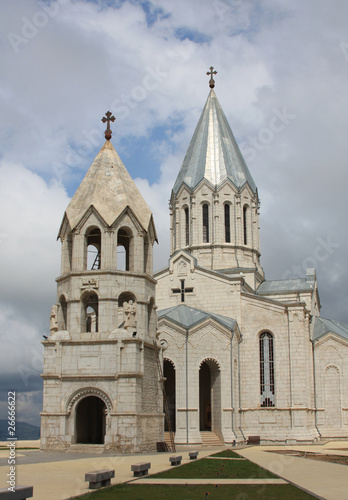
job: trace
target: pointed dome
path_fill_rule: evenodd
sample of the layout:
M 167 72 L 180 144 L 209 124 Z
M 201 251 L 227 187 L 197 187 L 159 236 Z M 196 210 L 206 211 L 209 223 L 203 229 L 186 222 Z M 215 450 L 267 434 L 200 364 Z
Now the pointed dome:
M 241 188 L 247 182 L 254 193 L 256 190 L 256 186 L 238 146 L 227 120 L 213 89 L 212 88 L 209 95 L 180 170 L 173 189 L 175 195 L 183 183 L 187 184 L 191 189 L 195 188 L 203 178 L 207 179 L 213 186 L 218 186 L 224 179 L 229 178 L 237 188 Z
M 66 210 L 65 214 L 70 224 L 71 229 L 75 228 L 90 207 L 93 206 L 103 218 L 110 227 L 127 206 L 129 206 L 146 232 L 152 219 L 152 214 L 150 210 L 110 141 L 111 140 L 107 140 L 96 157 L 70 202 Z

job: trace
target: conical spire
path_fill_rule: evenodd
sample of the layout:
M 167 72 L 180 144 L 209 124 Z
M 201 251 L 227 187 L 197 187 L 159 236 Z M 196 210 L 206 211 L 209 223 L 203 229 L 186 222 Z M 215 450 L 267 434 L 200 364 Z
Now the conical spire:
M 75 228 L 90 207 L 93 206 L 110 227 L 117 218 L 124 210 L 128 205 L 144 229 L 147 231 L 152 220 L 152 213 L 125 167 L 109 139 L 107 140 L 96 157 L 70 202 L 66 210 L 64 220 L 67 216 L 71 229 Z M 58 237 L 62 234 L 60 230 Z
M 179 191 L 180 187 L 184 183 L 193 190 L 205 177 L 213 186 L 218 186 L 224 179 L 229 178 L 237 188 L 241 188 L 247 182 L 254 193 L 256 190 L 256 186 L 238 146 L 224 113 L 212 87 L 187 152 L 175 183 L 173 190 L 175 194 Z

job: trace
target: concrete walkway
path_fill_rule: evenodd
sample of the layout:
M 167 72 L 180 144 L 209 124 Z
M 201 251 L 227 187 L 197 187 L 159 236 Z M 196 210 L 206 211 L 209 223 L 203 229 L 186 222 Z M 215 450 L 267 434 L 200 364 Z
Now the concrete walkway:
M 130 465 L 147 460 L 151 463 L 150 473 L 153 474 L 170 468 L 169 457 L 172 453 L 159 453 L 139 455 L 124 455 L 120 456 L 71 454 L 67 453 L 46 453 L 35 450 L 16 450 L 16 485 L 34 485 L 34 500 L 65 500 L 74 496 L 89 492 L 84 477 L 86 472 L 103 469 L 115 469 L 115 477 L 111 483 L 115 484 L 134 480 Z M 348 466 L 272 453 L 266 450 L 287 450 L 312 451 L 322 453 L 348 455 L 348 441 L 339 441 L 319 445 L 277 446 L 257 446 L 234 450 L 244 457 L 269 470 L 284 479 L 326 500 L 348 500 Z M 9 469 L 7 462 L 9 454 L 8 450 L 0 450 L 0 488 L 5 488 Z M 202 448 L 192 447 L 199 450 L 199 458 L 203 458 L 223 448 Z M 178 446 L 178 453 L 183 456 L 183 463 L 189 463 L 188 448 L 183 449 Z M 17 447 L 38 445 L 37 443 L 23 442 L 18 442 Z M 149 479 L 136 480 L 150 484 L 153 480 Z M 200 484 L 209 484 L 202 480 L 193 480 Z M 219 484 L 225 484 L 227 480 L 219 480 Z M 166 482 L 174 485 L 171 479 Z M 5 441 L 0 446 L 7 446 Z M 183 480 L 185 484 L 191 480 Z M 238 484 L 235 480 L 231 480 L 234 484 Z
M 150 473 L 154 474 L 171 468 L 169 457 L 174 453 L 158 453 L 139 455 L 121 455 L 116 456 L 104 455 L 90 455 L 63 453 L 49 453 L 37 451 L 16 450 L 16 484 L 34 486 L 34 500 L 65 500 L 71 497 L 90 492 L 88 488 L 88 483 L 84 480 L 86 472 L 105 469 L 115 469 L 115 478 L 111 480 L 111 484 L 123 483 L 134 479 L 131 469 L 132 464 L 146 461 L 151 463 Z M 9 469 L 7 462 L 9 454 L 8 450 L 0 450 L 0 489 L 8 486 L 6 482 Z M 214 447 L 210 448 L 199 449 L 199 459 L 224 449 Z M 182 464 L 190 462 L 188 453 L 190 449 L 186 448 L 185 451 L 179 451 L 183 458 Z M 17 449 L 26 446 L 38 446 L 38 443 L 17 441 Z M 6 446 L 7 442 L 0 442 L 0 446 Z
M 348 441 L 340 441 L 338 442 L 332 442 L 322 445 L 267 446 L 261 446 L 246 448 L 237 451 L 244 457 L 265 468 L 292 483 L 318 496 L 327 500 L 348 500 L 348 466 L 308 459 L 272 453 L 269 451 L 282 450 L 287 450 L 308 451 L 326 454 L 344 455 L 348 456 Z

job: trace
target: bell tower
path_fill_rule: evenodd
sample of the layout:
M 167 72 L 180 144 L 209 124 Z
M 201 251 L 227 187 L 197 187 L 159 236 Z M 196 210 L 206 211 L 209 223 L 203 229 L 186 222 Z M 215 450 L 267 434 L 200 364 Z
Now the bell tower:
M 152 214 L 111 143 L 110 123 L 116 119 L 108 112 L 102 121 L 107 123 L 105 143 L 89 169 L 65 211 L 58 236 L 62 243 L 61 274 L 57 279 L 57 303 L 51 308 L 50 335 L 44 343 L 44 396 L 41 431 L 41 447 L 46 450 L 59 450 L 98 445 L 104 452 L 128 452 L 155 451 L 157 441 L 163 441 L 163 421 L 162 402 L 157 365 L 158 347 L 156 333 L 155 281 L 153 277 L 153 245 L 157 238 Z
M 214 91 L 215 83 L 213 76 L 217 73 L 212 66 L 208 72 L 210 92 L 173 188 L 170 201 L 171 235 L 171 255 L 183 249 L 197 259 L 198 265 L 212 270 L 231 270 L 252 273 L 254 277 L 250 282 L 254 288 L 263 280 L 263 271 L 260 264 L 259 203 L 257 188 L 238 146 L 228 122 Z

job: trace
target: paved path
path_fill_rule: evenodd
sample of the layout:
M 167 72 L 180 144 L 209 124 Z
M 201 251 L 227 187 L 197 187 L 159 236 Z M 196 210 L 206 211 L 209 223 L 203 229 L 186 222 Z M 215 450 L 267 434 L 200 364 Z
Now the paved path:
M 126 482 L 135 479 L 131 470 L 131 464 L 147 461 L 151 463 L 150 473 L 157 473 L 171 468 L 169 457 L 174 453 L 158 453 L 139 455 L 123 455 L 119 456 L 101 455 L 91 455 L 63 453 L 50 453 L 34 451 L 17 450 L 16 485 L 27 485 L 34 486 L 34 500 L 63 500 L 89 492 L 88 483 L 84 479 L 86 472 L 104 469 L 115 469 L 115 478 L 110 482 L 114 484 Z M 5 488 L 9 469 L 7 462 L 8 450 L 0 450 L 0 488 Z M 199 458 L 203 458 L 224 448 L 209 448 L 199 449 Z M 183 456 L 182 464 L 190 462 L 188 453 L 191 449 L 187 449 L 177 452 Z M 22 447 L 24 443 L 19 441 L 17 447 Z M 6 442 L 1 444 L 6 446 Z
M 88 483 L 83 480 L 86 472 L 108 468 L 115 469 L 115 478 L 111 481 L 115 484 L 135 480 L 131 471 L 132 464 L 144 461 L 151 461 L 150 473 L 156 473 L 171 468 L 168 457 L 173 453 L 159 453 L 139 455 L 124 455 L 120 456 L 71 454 L 67 453 L 48 453 L 36 451 L 17 450 L 16 480 L 18 485 L 34 485 L 34 500 L 65 500 L 71 497 L 88 492 Z M 327 443 L 323 445 L 267 446 L 257 446 L 234 450 L 244 457 L 269 470 L 284 479 L 326 500 L 348 500 L 348 466 L 272 453 L 266 450 L 289 450 L 310 451 L 334 454 L 348 455 L 348 441 L 343 441 Z M 0 488 L 7 487 L 6 481 L 9 468 L 7 463 L 8 451 L 3 449 L 0 453 Z M 203 458 L 223 448 L 199 448 L 199 458 Z M 178 447 L 178 453 L 183 456 L 182 464 L 189 462 L 188 448 L 182 449 Z M 150 484 L 151 477 L 136 480 Z M 204 479 L 199 479 L 196 484 L 207 484 Z M 18 442 L 17 447 L 23 446 L 23 442 Z M 224 480 L 220 479 L 219 484 L 226 484 Z M 184 478 L 183 483 L 191 481 Z M 235 485 L 237 480 L 231 480 Z M 216 479 L 211 482 L 216 484 Z M 173 480 L 169 480 L 171 485 Z
M 277 484 L 288 484 L 286 480 L 273 478 L 247 479 L 229 479 L 205 478 L 195 479 L 175 478 L 171 479 L 159 478 L 153 478 L 149 477 L 148 479 L 144 478 L 136 480 L 137 484 L 153 484 L 151 485 L 166 484 L 174 485 L 183 484 L 193 484 L 197 485 L 202 484 L 202 485 L 206 484 L 233 485 L 254 485 Z
M 265 450 L 291 450 L 308 451 L 327 454 L 335 454 L 348 455 L 347 445 L 347 441 L 343 442 L 328 443 L 323 445 L 319 445 L 269 446 L 258 446 L 243 449 L 238 451 L 241 455 L 250 460 L 298 486 L 327 500 L 348 500 L 348 466 L 284 455 L 272 453 Z

